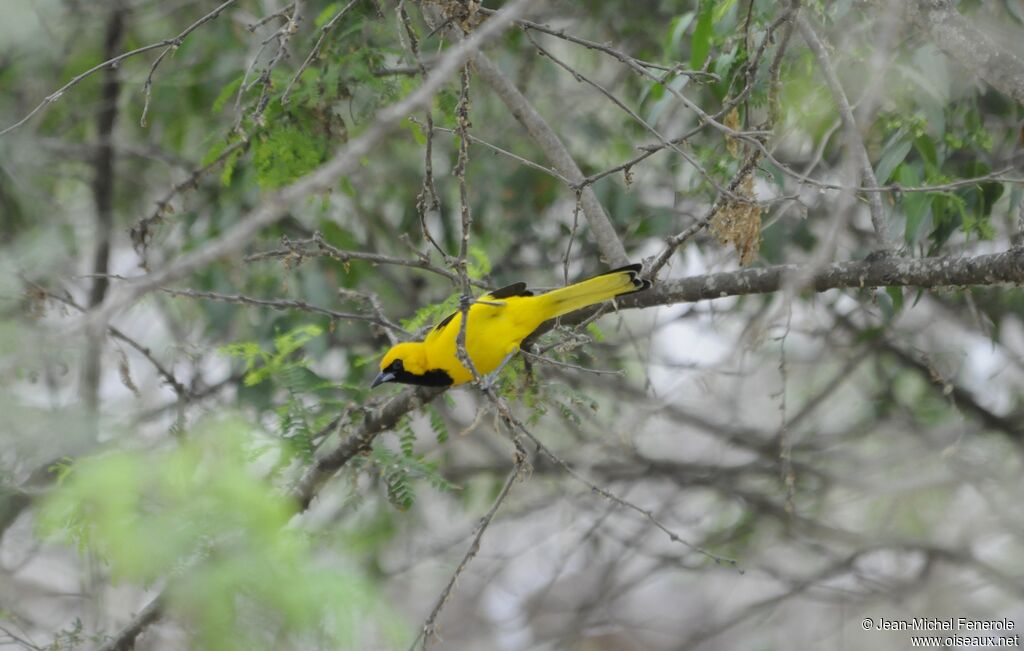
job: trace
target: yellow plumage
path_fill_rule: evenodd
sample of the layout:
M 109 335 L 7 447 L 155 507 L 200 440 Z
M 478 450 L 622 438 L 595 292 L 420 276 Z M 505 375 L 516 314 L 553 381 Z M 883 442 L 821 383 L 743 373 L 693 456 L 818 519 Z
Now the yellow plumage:
M 640 291 L 650 286 L 650 282 L 637 278 L 642 265 L 636 264 L 620 268 L 562 288 L 535 296 L 525 288 L 525 283 L 517 283 L 483 296 L 469 308 L 466 332 L 466 350 L 476 369 L 483 376 L 499 368 L 506 358 L 517 351 L 522 341 L 537 329 L 543 322 L 624 294 Z M 397 344 L 386 353 L 380 364 L 381 372 L 372 386 L 385 382 L 395 382 L 433 386 L 459 385 L 473 380 L 472 373 L 458 360 L 456 340 L 461 328 L 462 312 L 456 312 L 436 325 L 422 342 L 408 342 Z

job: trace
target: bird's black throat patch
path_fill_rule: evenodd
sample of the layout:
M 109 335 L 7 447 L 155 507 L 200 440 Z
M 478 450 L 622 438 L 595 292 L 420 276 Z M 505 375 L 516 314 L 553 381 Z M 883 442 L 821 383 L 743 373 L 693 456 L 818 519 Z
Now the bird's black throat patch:
M 417 375 L 404 370 L 395 373 L 395 377 L 394 382 L 421 386 L 438 387 L 449 386 L 453 384 L 453 380 L 446 371 L 439 369 L 432 369 L 421 375 Z
M 452 377 L 445 371 L 440 369 L 432 369 L 423 374 L 415 374 L 410 372 L 405 369 L 402 360 L 396 360 L 381 372 L 392 374 L 393 378 L 387 381 L 398 383 L 431 387 L 441 387 L 453 385 Z

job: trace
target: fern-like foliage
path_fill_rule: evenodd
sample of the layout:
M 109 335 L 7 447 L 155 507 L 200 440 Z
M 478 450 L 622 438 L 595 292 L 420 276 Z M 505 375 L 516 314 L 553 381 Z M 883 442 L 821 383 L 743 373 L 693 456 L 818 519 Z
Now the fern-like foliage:
M 375 443 L 367 460 L 371 466 L 379 475 L 384 484 L 389 502 L 399 510 L 407 510 L 413 506 L 416 500 L 415 481 L 424 481 L 435 490 L 442 492 L 452 492 L 458 488 L 442 476 L 438 470 L 438 464 L 413 451 L 412 444 L 414 437 L 411 427 L 406 431 L 405 426 L 399 426 L 400 451 L 394 451 L 379 441 Z

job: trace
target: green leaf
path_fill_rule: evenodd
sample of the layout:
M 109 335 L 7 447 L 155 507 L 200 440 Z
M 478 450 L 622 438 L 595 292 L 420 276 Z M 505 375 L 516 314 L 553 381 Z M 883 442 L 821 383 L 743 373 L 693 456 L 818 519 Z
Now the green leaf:
M 876 180 L 879 185 L 885 185 L 890 179 L 897 166 L 903 162 L 913 145 L 902 133 L 897 132 L 889 141 L 885 146 L 875 171 Z
M 467 266 L 467 273 L 469 277 L 475 280 L 479 280 L 491 272 L 492 266 L 489 258 L 485 250 L 481 247 L 472 244 L 468 249 L 469 259 Z
M 272 189 L 282 187 L 316 168 L 325 159 L 327 143 L 323 137 L 294 123 L 281 126 L 276 126 L 263 136 L 254 139 L 252 145 L 253 154 L 252 162 L 257 175 L 257 181 L 261 187 Z
M 735 0 L 719 0 L 714 12 L 713 22 L 716 24 L 722 20 L 728 12 L 735 5 Z
M 405 123 L 415 142 L 419 145 L 425 145 L 427 139 L 420 125 L 414 121 L 410 120 Z
M 314 24 L 317 28 L 321 28 L 334 17 L 342 5 L 338 2 L 332 2 L 327 5 L 317 16 L 314 20 Z
M 903 288 L 896 286 L 889 286 L 884 289 L 892 301 L 893 312 L 897 314 L 901 311 L 904 303 Z
M 916 243 L 921 225 L 929 214 L 931 203 L 931 199 L 926 193 L 920 192 L 902 194 L 901 203 L 905 217 L 904 239 L 909 246 Z M 920 184 L 920 175 L 914 167 L 904 165 L 899 168 L 897 177 L 900 184 L 909 188 Z
M 714 21 L 713 16 L 714 3 L 710 0 L 702 0 L 697 22 L 691 41 L 690 67 L 695 70 L 703 69 L 704 63 L 709 53 Z
M 449 438 L 449 432 L 444 420 L 437 408 L 432 404 L 428 404 L 426 408 L 431 428 L 435 435 L 436 439 L 439 444 L 445 443 Z
M 237 162 L 241 154 L 241 150 L 236 150 L 227 156 L 223 164 L 223 167 L 219 178 L 222 186 L 225 187 L 229 187 L 232 181 Z
M 680 52 L 680 47 L 685 33 L 695 17 L 697 13 L 691 11 L 677 16 L 670 21 L 666 39 L 663 45 L 663 58 L 668 61 L 672 61 L 676 60 Z
M 940 163 L 937 150 L 933 139 L 927 134 L 921 134 L 914 139 L 914 146 L 923 159 L 933 170 L 937 171 L 939 167 Z
M 318 326 L 308 323 L 276 337 L 274 341 L 274 353 L 263 351 L 256 342 L 239 342 L 220 347 L 221 352 L 230 356 L 242 359 L 245 363 L 246 374 L 243 381 L 246 386 L 255 386 L 271 378 L 281 376 L 287 381 L 286 374 L 296 367 L 305 367 L 305 360 L 295 360 L 289 359 L 292 354 L 323 333 L 323 329 Z
M 662 112 L 676 101 L 674 94 L 667 92 L 665 86 L 659 83 L 655 83 L 650 88 L 649 97 L 654 100 L 653 104 L 650 109 L 644 117 L 649 124 L 655 124 L 658 120 Z M 690 77 L 685 75 L 681 75 L 674 78 L 668 82 L 668 88 L 677 92 L 681 92 L 689 83 Z
M 411 425 L 411 419 L 408 417 L 404 417 L 399 427 L 400 432 L 399 437 L 400 447 L 404 456 L 408 458 L 414 457 L 414 449 L 416 437 Z
M 213 102 L 211 109 L 213 113 L 220 113 L 223 109 L 227 102 L 237 96 L 239 90 L 244 80 L 244 75 L 240 75 L 224 87 Z
M 413 317 L 400 322 L 403 328 L 411 332 L 418 330 L 427 324 L 437 322 L 458 308 L 460 295 L 457 292 L 449 296 L 441 303 L 432 305 L 428 305 L 418 310 Z

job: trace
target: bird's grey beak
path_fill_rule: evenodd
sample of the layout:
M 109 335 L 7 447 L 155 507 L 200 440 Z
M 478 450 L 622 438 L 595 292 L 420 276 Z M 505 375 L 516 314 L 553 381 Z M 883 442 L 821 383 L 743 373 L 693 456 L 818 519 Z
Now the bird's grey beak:
M 374 388 L 381 384 L 389 382 L 395 379 L 395 374 L 388 372 L 383 372 L 379 373 L 373 381 L 370 388 Z

